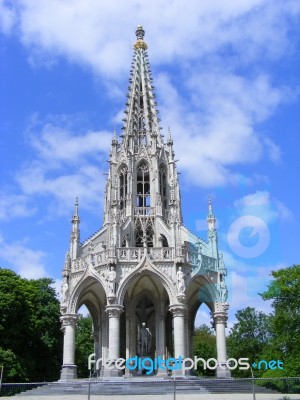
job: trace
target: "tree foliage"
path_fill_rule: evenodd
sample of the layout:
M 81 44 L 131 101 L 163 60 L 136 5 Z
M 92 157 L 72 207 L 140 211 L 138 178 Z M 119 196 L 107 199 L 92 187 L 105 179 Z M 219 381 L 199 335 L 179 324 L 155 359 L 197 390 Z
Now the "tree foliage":
M 284 365 L 285 376 L 300 376 L 300 265 L 295 265 L 287 268 L 272 272 L 273 280 L 266 291 L 262 295 L 263 299 L 268 300 L 273 300 L 272 305 L 274 309 L 273 328 L 274 335 L 271 341 L 271 351 L 274 357 L 280 358 Z
M 235 314 L 237 321 L 233 326 L 229 334 L 227 341 L 228 352 L 228 356 L 236 359 L 243 358 L 249 358 L 251 363 L 260 359 L 263 353 L 269 345 L 269 342 L 272 336 L 272 317 L 267 315 L 260 311 L 258 311 L 251 307 L 247 307 L 246 309 L 240 310 Z M 239 370 L 237 369 L 232 371 L 232 374 L 236 376 L 250 376 L 250 370 Z
M 213 330 L 209 327 L 204 324 L 195 330 L 193 342 L 194 355 L 198 357 L 206 360 L 210 358 L 217 358 L 216 347 L 216 337 Z M 196 375 L 205 376 L 214 376 L 216 371 L 208 369 L 204 370 L 200 362 L 195 373 Z
M 77 324 L 76 330 L 75 345 L 75 362 L 77 366 L 77 374 L 78 378 L 85 378 L 89 376 L 88 363 L 88 356 L 94 352 L 94 342 L 92 334 L 92 320 L 90 316 L 88 316 L 79 318 Z
M 51 286 L 54 282 L 48 278 L 33 280 L 24 279 L 9 269 L 0 269 L 0 307 L 1 311 L 0 328 L 0 364 L 4 364 L 4 379 L 11 381 L 28 381 L 53 380 L 58 378 L 61 362 L 60 358 L 62 343 L 59 318 L 60 314 L 59 303 L 55 291 Z

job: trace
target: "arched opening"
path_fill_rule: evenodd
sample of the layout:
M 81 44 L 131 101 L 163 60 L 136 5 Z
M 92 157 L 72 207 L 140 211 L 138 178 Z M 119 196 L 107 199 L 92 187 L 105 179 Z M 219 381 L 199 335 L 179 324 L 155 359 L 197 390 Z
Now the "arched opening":
M 93 324 L 93 320 L 90 313 L 88 309 L 85 305 L 82 305 L 77 312 L 78 316 L 76 325 L 75 342 L 75 363 L 77 367 L 77 378 L 85 378 L 89 376 L 89 373 L 87 361 L 90 354 L 94 353 L 94 339 L 93 335 L 94 329 Z
M 160 235 L 161 245 L 163 247 L 168 247 L 168 242 L 166 237 L 162 234 Z
M 187 294 L 188 315 L 187 322 L 187 326 L 188 330 L 187 341 L 188 356 L 192 358 L 195 356 L 200 357 L 206 360 L 210 358 L 217 358 L 216 339 L 215 333 L 211 323 L 211 314 L 214 310 L 215 286 L 207 277 L 199 275 L 193 279 L 189 286 Z M 202 364 L 198 364 L 196 375 L 209 376 L 213 376 L 216 374 L 216 370 L 204 369 Z
M 127 191 L 127 167 L 128 166 L 124 165 L 120 167 L 119 172 L 119 206 L 120 210 L 124 209 L 126 207 Z
M 150 183 L 149 168 L 147 163 L 146 162 L 142 162 L 138 165 L 137 172 L 137 197 L 136 206 L 139 207 L 150 207 Z
M 166 174 L 167 174 L 165 165 L 163 163 L 159 168 L 159 193 L 161 197 L 162 207 L 163 211 L 167 209 L 167 179 Z
M 169 298 L 166 290 L 159 279 L 154 275 L 145 271 L 142 275 L 138 274 L 128 285 L 124 299 L 124 317 L 126 320 L 126 329 L 124 333 L 126 339 L 124 344 L 125 348 L 121 349 L 121 354 L 126 354 L 127 358 L 136 356 L 153 358 L 159 356 L 165 360 L 167 352 L 172 349 L 167 349 L 166 336 L 169 333 L 166 326 L 169 304 Z M 140 375 L 145 374 L 146 370 L 137 370 L 135 374 Z
M 78 315 L 75 333 L 75 364 L 77 361 L 77 376 L 80 378 L 85 378 L 89 376 L 88 366 L 87 361 L 90 354 L 95 353 L 95 359 L 108 356 L 108 322 L 105 310 L 107 302 L 105 291 L 101 283 L 96 278 L 90 277 L 86 277 L 77 288 L 74 293 L 73 303 L 74 305 L 74 310 Z M 94 364 L 93 376 L 99 376 L 102 366 L 101 364 L 97 371 Z
M 140 357 L 144 356 L 153 357 L 155 356 L 155 344 L 156 340 L 155 323 L 155 309 L 153 303 L 147 295 L 144 295 L 138 303 L 135 310 L 136 315 L 137 327 L 137 335 L 138 339 L 137 346 L 137 353 Z

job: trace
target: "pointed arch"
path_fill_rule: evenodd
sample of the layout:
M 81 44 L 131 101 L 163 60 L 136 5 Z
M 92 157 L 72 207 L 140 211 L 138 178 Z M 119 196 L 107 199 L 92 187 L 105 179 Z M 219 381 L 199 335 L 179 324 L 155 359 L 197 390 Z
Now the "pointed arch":
M 98 310 L 102 307 L 106 305 L 106 295 L 105 290 L 103 284 L 96 274 L 88 275 L 85 274 L 76 285 L 73 290 L 70 297 L 69 304 L 69 313 L 76 313 L 82 304 L 86 304 L 90 309 L 94 308 Z
M 156 270 L 156 268 L 146 256 L 145 256 L 141 262 L 137 269 L 136 269 L 121 282 L 117 292 L 118 303 L 123 305 L 125 295 L 130 286 L 136 283 L 141 276 L 142 275 L 148 275 L 154 278 L 156 282 L 159 282 L 163 286 L 167 293 L 168 297 L 169 303 L 172 304 L 176 302 L 176 295 L 174 287 L 170 281 L 160 271 Z

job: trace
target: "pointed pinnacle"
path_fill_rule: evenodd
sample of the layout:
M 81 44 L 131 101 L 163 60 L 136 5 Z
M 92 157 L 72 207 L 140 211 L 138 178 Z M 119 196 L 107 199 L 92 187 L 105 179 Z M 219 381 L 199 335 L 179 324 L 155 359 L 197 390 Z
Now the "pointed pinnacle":
M 78 198 L 77 196 L 75 202 L 74 213 L 72 218 L 72 222 L 79 221 L 79 213 L 78 211 L 79 207 Z
M 172 139 L 170 127 L 168 127 L 168 134 L 167 143 L 168 145 L 172 145 L 173 144 L 173 140 Z
M 209 219 L 210 217 L 214 217 L 212 204 L 211 199 L 211 198 L 209 195 L 208 202 L 208 215 Z
M 118 143 L 117 138 L 117 133 L 116 128 L 114 128 L 112 141 L 112 145 L 117 144 Z

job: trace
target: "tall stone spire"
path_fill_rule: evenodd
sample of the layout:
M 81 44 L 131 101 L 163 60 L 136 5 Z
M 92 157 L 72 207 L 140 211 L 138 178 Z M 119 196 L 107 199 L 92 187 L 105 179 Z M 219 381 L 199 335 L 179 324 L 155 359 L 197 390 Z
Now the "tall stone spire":
M 145 32 L 140 24 L 136 31 L 137 40 L 134 44 L 134 52 L 132 66 L 130 73 L 128 92 L 125 112 L 126 116 L 123 120 L 124 122 L 124 128 L 123 141 L 125 148 L 129 149 L 133 153 L 137 153 L 142 144 L 147 145 L 156 141 L 154 148 L 157 146 L 161 147 L 162 143 L 162 138 L 160 133 L 158 113 L 155 100 L 154 87 L 152 81 L 150 66 L 147 53 L 147 45 L 144 39 Z

